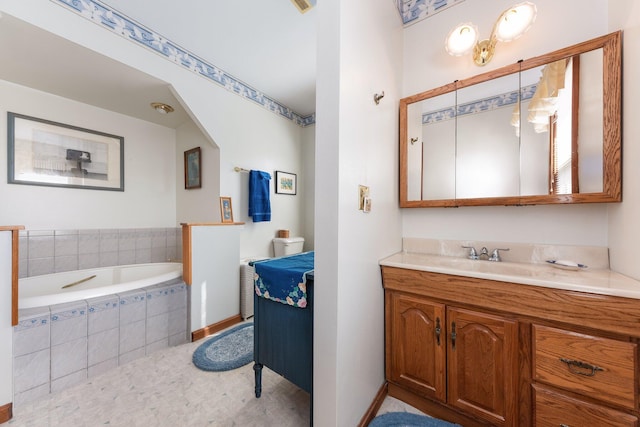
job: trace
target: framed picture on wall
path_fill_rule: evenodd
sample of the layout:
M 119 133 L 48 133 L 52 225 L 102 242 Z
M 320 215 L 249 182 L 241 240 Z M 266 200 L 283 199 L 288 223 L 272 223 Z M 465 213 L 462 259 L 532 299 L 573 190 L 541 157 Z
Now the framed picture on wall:
M 280 171 L 276 171 L 275 174 L 276 177 L 275 182 L 275 191 L 279 194 L 283 194 L 296 195 L 297 187 L 297 178 L 296 174 Z
M 231 197 L 220 197 L 220 201 L 221 221 L 223 223 L 233 223 L 233 215 Z
M 117 191 L 124 191 L 124 138 L 120 136 L 14 113 L 8 112 L 7 118 L 8 142 L 8 183 Z
M 190 189 L 201 188 L 201 150 L 199 146 L 195 148 L 191 149 L 184 152 L 184 163 L 185 185 L 185 189 Z

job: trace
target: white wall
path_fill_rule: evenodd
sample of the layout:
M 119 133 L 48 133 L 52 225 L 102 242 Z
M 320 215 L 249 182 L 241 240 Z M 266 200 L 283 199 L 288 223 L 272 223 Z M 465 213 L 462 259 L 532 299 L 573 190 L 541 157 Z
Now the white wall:
M 197 121 L 197 126 L 205 131 L 219 149 L 219 173 L 220 185 L 219 195 L 232 197 L 234 221 L 246 223 L 240 236 L 240 258 L 273 256 L 272 241 L 279 229 L 289 229 L 292 236 L 304 236 L 304 224 L 303 207 L 306 196 L 305 189 L 306 174 L 302 166 L 303 129 L 296 124 L 190 73 L 180 69 L 176 77 L 162 77 L 172 82 L 175 91 L 188 106 Z M 271 174 L 271 221 L 254 223 L 248 215 L 248 173 L 234 171 L 234 167 L 261 170 Z M 297 196 L 274 194 L 275 170 L 297 174 L 298 180 Z M 219 216 L 219 205 L 218 196 L 204 189 L 204 198 L 197 196 L 204 207 Z M 181 215 L 181 221 L 192 221 L 188 215 Z M 312 250 L 305 244 L 305 249 Z M 203 190 L 189 190 L 199 192 Z
M 637 248 L 640 241 L 640 223 L 637 216 L 640 211 L 640 170 L 637 166 L 640 156 L 640 122 L 637 118 L 637 110 L 639 105 L 640 83 L 638 79 L 640 71 L 640 3 L 636 0 L 609 0 L 610 30 L 623 29 L 623 131 L 623 203 L 610 206 L 608 219 L 611 268 L 640 280 L 640 266 L 637 255 Z
M 194 122 L 190 121 L 180 126 L 176 131 L 177 137 L 176 152 L 176 185 L 177 219 L 178 223 L 216 222 L 220 221 L 220 212 L 218 200 L 220 185 L 220 151 L 200 130 Z M 184 152 L 200 146 L 201 152 L 201 189 L 184 189 Z
M 0 134 L 7 135 L 7 111 L 99 131 L 124 137 L 125 171 L 124 177 L 125 191 L 105 191 L 12 184 L 7 184 L 6 178 L 0 181 L 0 192 L 4 200 L 10 200 L 0 211 L 0 225 L 16 224 L 25 225 L 26 229 L 60 229 L 150 227 L 172 227 L 176 225 L 175 193 L 175 130 L 168 128 L 4 81 L 0 81 Z M 7 177 L 7 138 L 0 138 L 0 176 Z
M 356 426 L 384 381 L 384 301 L 378 260 L 401 249 L 400 214 L 398 207 L 398 115 L 401 75 L 401 23 L 392 1 L 372 2 L 365 0 L 327 0 L 318 3 L 318 59 L 316 145 L 316 198 L 315 239 L 316 245 L 314 345 L 314 424 L 324 426 Z M 367 214 L 358 210 L 358 188 L 360 184 L 369 186 L 373 210 Z M 373 101 L 373 94 L 385 91 L 385 96 L 377 107 Z
M 12 231 L 0 231 L 0 299 L 3 303 L 0 306 L 0 344 L 0 380 L 0 407 L 13 401 L 13 389 L 12 352 L 13 345 L 11 319 L 12 311 L 11 304 L 6 302 L 11 301 L 12 289 L 12 274 L 11 270 L 12 262 Z
M 314 190 L 305 185 L 310 173 L 313 183 L 313 170 L 307 171 L 304 164 L 314 159 L 306 159 L 302 152 L 309 139 L 313 142 L 313 127 L 306 133 L 307 137 L 303 140 L 303 129 L 293 123 L 226 91 L 221 92 L 227 97 L 224 103 L 212 103 L 213 98 L 203 97 L 196 93 L 202 88 L 195 88 L 182 81 L 174 82 L 174 86 L 183 99 L 192 99 L 189 105 L 192 110 L 211 110 L 208 114 L 197 118 L 198 124 L 191 123 L 178 129 L 178 145 L 176 162 L 178 170 L 177 178 L 178 222 L 208 222 L 220 220 L 219 196 L 231 196 L 234 221 L 246 223 L 241 234 L 241 258 L 273 256 L 272 241 L 279 229 L 289 229 L 292 236 L 306 236 L 304 227 L 308 220 L 313 227 L 313 218 L 305 217 L 305 208 L 308 204 L 308 191 Z M 271 175 L 271 221 L 254 223 L 248 215 L 248 200 L 249 174 L 245 172 L 234 172 L 235 167 L 265 171 Z M 202 152 L 203 187 L 199 189 L 184 190 L 184 180 L 183 151 L 200 145 Z M 297 195 L 275 194 L 275 170 L 297 174 Z M 198 129 L 205 129 L 214 141 L 210 141 Z M 305 250 L 313 249 L 312 242 L 305 242 Z M 305 154 L 313 156 L 313 151 Z
M 316 179 L 315 172 L 315 137 L 316 127 L 313 125 L 304 128 L 302 132 L 302 159 L 301 168 L 304 181 L 303 189 L 304 193 L 302 201 L 303 205 L 302 212 L 304 227 L 303 235 L 305 236 L 305 240 L 304 251 L 314 250 L 315 237 L 314 230 L 315 198 L 315 185 Z M 323 178 L 322 173 L 318 179 Z
M 239 236 L 243 225 L 216 225 L 214 226 L 191 226 L 192 246 L 192 276 L 190 306 L 190 331 L 193 332 L 214 324 L 227 320 L 239 314 L 240 299 L 239 280 L 239 268 L 224 268 L 230 265 L 234 265 L 239 258 Z
M 552 0 L 535 0 L 538 11 L 536 22 L 524 36 L 510 43 L 498 43 L 493 60 L 484 67 L 475 66 L 470 56 L 460 57 L 449 56 L 444 49 L 444 38 L 453 27 L 461 22 L 471 21 L 478 26 L 481 38 L 487 38 L 494 22 L 502 11 L 513 4 L 513 0 L 497 0 L 489 4 L 477 1 L 466 1 L 404 29 L 404 63 L 403 96 L 407 96 L 510 64 L 520 59 L 532 57 L 608 33 L 617 29 L 607 26 L 608 4 L 617 2 L 604 0 L 568 0 L 560 2 Z M 433 208 L 403 210 L 403 236 L 457 239 L 608 246 L 607 204 L 597 205 L 500 207 L 463 207 L 456 209 Z M 627 12 L 632 2 L 626 1 Z M 625 163 L 629 154 L 625 151 Z
M 272 241 L 279 229 L 289 229 L 292 236 L 303 236 L 303 202 L 305 198 L 305 174 L 302 168 L 302 128 L 290 121 L 282 118 L 233 94 L 228 94 L 228 98 L 224 104 L 217 105 L 195 93 L 191 94 L 191 88 L 180 87 L 181 94 L 193 95 L 192 107 L 196 101 L 212 112 L 200 118 L 203 127 L 210 130 L 210 134 L 220 149 L 220 196 L 231 196 L 235 221 L 246 222 L 241 235 L 241 258 L 260 256 L 273 256 Z M 245 172 L 234 172 L 234 167 L 264 171 L 271 174 L 271 221 L 254 223 L 248 215 L 248 200 L 249 174 Z M 275 194 L 275 170 L 297 174 L 297 195 Z

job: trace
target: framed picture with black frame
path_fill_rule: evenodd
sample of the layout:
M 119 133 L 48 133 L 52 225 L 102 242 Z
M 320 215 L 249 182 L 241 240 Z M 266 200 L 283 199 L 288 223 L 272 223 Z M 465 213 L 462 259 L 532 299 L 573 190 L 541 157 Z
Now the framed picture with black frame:
M 275 190 L 277 194 L 297 195 L 297 178 L 296 174 L 287 172 L 279 171 L 275 171 Z
M 20 114 L 7 112 L 8 148 L 8 184 L 19 184 L 101 190 L 124 191 L 124 137 L 114 135 L 107 133 Z

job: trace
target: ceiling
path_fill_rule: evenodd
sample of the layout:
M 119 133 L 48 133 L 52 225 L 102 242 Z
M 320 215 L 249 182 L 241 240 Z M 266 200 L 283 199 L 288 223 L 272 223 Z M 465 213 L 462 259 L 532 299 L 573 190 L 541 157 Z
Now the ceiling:
M 189 120 L 189 116 L 171 92 L 167 83 L 38 28 L 8 15 L 4 14 L 0 20 L 0 57 L 12 59 L 1 62 L 0 69 L 0 79 L 137 118 L 173 128 L 177 127 Z M 162 115 L 153 110 L 149 104 L 156 101 L 166 103 L 175 107 L 176 111 L 172 114 Z M 24 114 L 29 112 L 15 111 Z
M 247 0 L 243 1 L 199 0 L 180 2 L 173 0 L 102 0 L 103 3 L 199 57 L 288 107 L 303 117 L 315 113 L 316 37 L 316 11 L 314 7 L 302 15 L 290 0 Z
M 187 3 L 170 0 L 138 0 L 134 2 L 119 0 L 109 0 L 103 3 L 204 60 L 291 109 L 299 115 L 305 117 L 315 112 L 315 9 L 302 15 L 289 0 L 253 0 L 247 1 L 195 0 Z M 13 17 L 3 14 L 0 27 L 0 55 L 12 61 L 3 61 L 0 67 L 0 79 L 8 81 L 169 127 L 176 128 L 190 118 L 171 92 L 169 84 Z M 175 107 L 177 111 L 168 115 L 160 115 L 149 107 L 149 102 L 163 102 Z

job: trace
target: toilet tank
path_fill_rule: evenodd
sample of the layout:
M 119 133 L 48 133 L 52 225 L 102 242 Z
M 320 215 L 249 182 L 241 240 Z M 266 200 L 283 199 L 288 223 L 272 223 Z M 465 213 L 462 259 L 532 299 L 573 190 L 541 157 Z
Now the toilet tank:
M 296 254 L 302 252 L 304 243 L 304 238 L 300 237 L 293 237 L 289 238 L 273 238 L 274 253 L 275 257 Z

